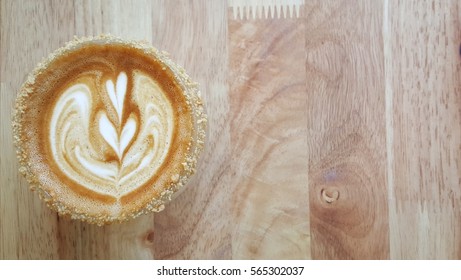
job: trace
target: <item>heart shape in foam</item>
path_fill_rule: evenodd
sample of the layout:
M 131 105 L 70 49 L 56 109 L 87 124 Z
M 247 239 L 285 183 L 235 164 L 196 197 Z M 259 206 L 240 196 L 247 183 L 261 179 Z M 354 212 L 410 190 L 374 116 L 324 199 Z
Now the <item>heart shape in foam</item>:
M 131 141 L 136 131 L 137 125 L 136 120 L 130 116 L 130 117 L 121 129 L 120 135 L 111 121 L 110 121 L 105 112 L 103 112 L 99 120 L 99 130 L 104 139 L 113 149 L 116 153 L 119 159 L 121 159 L 126 148 Z M 120 127 L 121 126 L 123 114 L 123 110 L 127 89 L 127 76 L 125 72 L 122 72 L 118 75 L 115 88 L 113 80 L 106 80 L 106 89 L 110 99 L 117 113 Z
M 99 130 L 104 139 L 113 149 L 116 153 L 119 159 L 121 159 L 125 150 L 129 144 L 132 140 L 135 134 L 137 126 L 136 120 L 132 117 L 129 118 L 123 127 L 119 137 L 117 130 L 111 121 L 110 121 L 105 112 L 102 112 L 99 121 Z
M 111 80 L 106 81 L 106 89 L 112 103 L 118 115 L 119 119 L 119 123 L 121 123 L 125 98 L 127 89 L 127 76 L 125 72 L 122 72 L 118 75 L 115 88 L 113 81 Z

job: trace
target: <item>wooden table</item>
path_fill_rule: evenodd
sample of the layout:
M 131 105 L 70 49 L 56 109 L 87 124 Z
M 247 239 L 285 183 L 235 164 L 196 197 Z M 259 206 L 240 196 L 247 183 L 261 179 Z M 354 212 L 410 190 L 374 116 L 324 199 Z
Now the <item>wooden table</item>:
M 0 0 L 1 93 L 0 258 L 11 259 L 376 259 L 460 259 L 461 255 L 461 63 L 459 48 L 461 37 L 461 6 L 458 0 L 430 1 L 397 1 L 381 0 L 337 1 L 306 0 L 297 19 L 234 19 L 231 6 L 235 1 L 89 1 Z M 199 82 L 206 101 L 210 120 L 208 144 L 198 173 L 186 190 L 161 213 L 147 215 L 125 224 L 100 227 L 60 218 L 41 202 L 18 173 L 10 123 L 16 92 L 27 75 L 42 58 L 74 37 L 100 34 L 109 33 L 131 39 L 147 40 L 160 49 L 165 50 Z

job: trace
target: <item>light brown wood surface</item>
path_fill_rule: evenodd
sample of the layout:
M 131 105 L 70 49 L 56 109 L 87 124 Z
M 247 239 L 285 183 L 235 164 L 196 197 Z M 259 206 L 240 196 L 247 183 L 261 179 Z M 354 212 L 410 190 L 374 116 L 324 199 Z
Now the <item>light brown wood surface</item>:
M 461 258 L 461 75 L 460 37 L 461 7 L 457 0 L 434 1 L 400 1 L 380 0 L 336 1 L 305 0 L 298 19 L 234 19 L 231 4 L 236 1 L 164 1 L 134 0 L 130 1 L 78 0 L 70 1 L 0 0 L 0 126 L 0 259 L 457 259 Z M 58 217 L 41 202 L 18 173 L 10 122 L 16 93 L 26 76 L 42 58 L 76 36 L 95 35 L 108 32 L 129 39 L 147 40 L 160 49 L 167 51 L 201 86 L 209 116 L 208 144 L 197 174 L 183 193 L 160 213 L 147 215 L 124 224 L 99 227 Z
M 235 221 L 232 241 L 233 257 L 237 258 L 264 259 L 309 258 L 309 207 L 307 181 L 307 155 L 308 149 L 306 108 L 308 100 L 305 80 L 304 23 L 302 18 L 282 20 L 230 21 L 229 27 L 230 49 L 230 87 L 232 162 L 232 183 L 234 190 L 233 210 Z
M 392 258 L 412 258 L 461 259 L 461 253 L 461 55 L 460 51 L 461 35 L 461 3 L 457 1 L 401 1 L 396 5 L 390 6 L 388 28 L 393 36 L 386 43 L 390 49 L 389 70 L 393 75 L 386 86 L 391 88 L 393 97 L 393 114 L 388 116 L 392 119 L 393 144 L 392 148 L 393 159 L 391 163 L 393 182 L 389 185 L 390 227 L 390 253 Z M 402 13 L 405 17 L 395 17 Z
M 308 1 L 306 8 L 307 19 L 306 34 L 306 45 L 307 59 L 306 64 L 308 128 L 309 194 L 313 258 L 360 258 L 389 258 L 388 214 L 386 182 L 386 147 L 383 46 L 382 27 L 383 3 L 378 1 Z

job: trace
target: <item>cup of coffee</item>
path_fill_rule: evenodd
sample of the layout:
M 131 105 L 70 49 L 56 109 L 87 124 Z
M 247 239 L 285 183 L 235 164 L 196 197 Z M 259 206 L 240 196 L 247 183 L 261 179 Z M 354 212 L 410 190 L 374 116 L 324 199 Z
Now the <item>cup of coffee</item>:
M 54 52 L 30 74 L 18 93 L 13 121 L 13 130 L 21 171 L 27 179 L 32 190 L 36 190 L 48 206 L 62 215 L 100 225 L 128 220 L 145 213 L 161 211 L 174 194 L 183 187 L 194 173 L 206 136 L 207 117 L 197 84 L 191 80 L 184 70 L 173 62 L 166 54 L 143 42 L 129 41 L 107 35 L 91 38 L 77 38 Z

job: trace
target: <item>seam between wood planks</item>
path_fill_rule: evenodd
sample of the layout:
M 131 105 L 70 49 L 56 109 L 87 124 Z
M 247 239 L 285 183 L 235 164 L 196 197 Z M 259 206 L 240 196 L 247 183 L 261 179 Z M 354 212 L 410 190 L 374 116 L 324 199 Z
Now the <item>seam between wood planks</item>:
M 384 0 L 383 19 L 383 41 L 384 63 L 385 87 L 385 107 L 386 129 L 386 148 L 387 170 L 388 209 L 388 220 L 391 221 L 396 217 L 394 204 L 395 200 L 394 187 L 394 174 L 393 170 L 394 162 L 394 141 L 393 110 L 394 112 L 393 103 L 393 84 L 392 61 L 392 38 L 391 34 L 392 26 L 391 27 L 389 0 Z M 388 223 L 389 229 L 389 256 L 391 260 L 393 255 L 392 250 L 394 246 L 392 246 L 393 239 L 392 237 L 392 227 L 390 222 Z
M 235 20 L 239 19 L 243 20 L 244 19 L 248 20 L 253 19 L 265 19 L 300 18 L 300 10 L 303 5 L 305 0 L 228 0 L 228 7 L 232 8 L 233 14 L 233 19 Z

